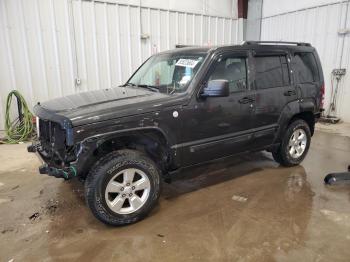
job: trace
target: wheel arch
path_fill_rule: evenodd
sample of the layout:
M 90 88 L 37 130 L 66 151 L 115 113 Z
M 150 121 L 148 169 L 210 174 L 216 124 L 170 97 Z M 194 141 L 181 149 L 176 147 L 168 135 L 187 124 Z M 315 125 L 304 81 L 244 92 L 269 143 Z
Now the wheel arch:
M 314 114 L 310 111 L 304 111 L 294 115 L 290 120 L 288 124 L 289 125 L 294 121 L 297 119 L 300 119 L 305 121 L 308 125 L 310 129 L 311 135 L 312 136 L 313 136 L 315 129 L 315 118 Z
M 301 119 L 305 121 L 308 125 L 310 129 L 312 136 L 314 133 L 316 120 L 315 119 L 314 112 L 313 114 L 314 107 L 313 103 L 302 103 L 302 104 L 298 101 L 293 101 L 285 106 L 282 111 L 279 120 L 279 128 L 274 143 L 276 144 L 280 143 L 283 134 L 286 129 L 291 123 L 297 119 Z
M 169 143 L 169 139 L 164 132 L 159 128 L 151 127 L 147 128 L 138 128 L 119 131 L 104 134 L 87 138 L 80 143 L 80 147 L 79 151 L 82 153 L 78 156 L 78 168 L 80 176 L 84 178 L 95 163 L 110 152 L 122 149 L 131 149 L 143 152 L 149 157 L 158 165 L 162 172 L 166 170 L 171 163 L 172 156 L 171 152 L 171 148 Z

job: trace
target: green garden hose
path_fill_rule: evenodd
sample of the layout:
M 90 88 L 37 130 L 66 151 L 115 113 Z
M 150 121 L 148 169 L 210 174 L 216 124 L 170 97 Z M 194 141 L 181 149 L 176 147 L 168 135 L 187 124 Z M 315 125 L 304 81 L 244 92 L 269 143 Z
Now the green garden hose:
M 21 94 L 16 90 L 12 90 L 9 94 L 7 98 L 6 107 L 5 122 L 6 140 L 5 142 L 12 144 L 28 140 L 31 136 L 34 128 L 33 123 L 33 115 L 30 111 L 25 100 Z M 18 111 L 19 116 L 15 120 L 11 121 L 10 116 L 10 110 L 13 96 L 17 97 L 17 102 L 19 113 Z

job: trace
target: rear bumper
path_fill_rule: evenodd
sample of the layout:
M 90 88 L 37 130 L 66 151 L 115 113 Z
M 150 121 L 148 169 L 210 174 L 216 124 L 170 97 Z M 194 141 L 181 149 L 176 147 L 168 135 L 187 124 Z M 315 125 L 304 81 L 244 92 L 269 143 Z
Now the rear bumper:
M 77 171 L 75 166 L 73 165 L 68 166 L 59 168 L 50 163 L 50 159 L 45 156 L 47 155 L 41 148 L 41 147 L 40 143 L 36 142 L 33 143 L 33 144 L 27 147 L 27 151 L 31 153 L 35 153 L 39 159 L 42 163 L 42 164 L 39 168 L 39 173 L 41 174 L 45 174 L 58 178 L 63 178 L 66 180 L 68 180 L 72 178 L 77 176 Z

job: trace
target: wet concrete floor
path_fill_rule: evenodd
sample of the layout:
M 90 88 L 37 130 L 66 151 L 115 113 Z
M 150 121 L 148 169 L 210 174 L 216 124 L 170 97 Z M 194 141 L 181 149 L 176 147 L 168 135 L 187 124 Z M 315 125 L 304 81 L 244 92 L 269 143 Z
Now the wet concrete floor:
M 350 261 L 350 185 L 335 186 L 331 187 L 323 185 L 323 177 L 330 171 L 344 171 L 350 162 L 350 138 L 318 131 L 314 137 L 309 154 L 301 166 L 290 168 L 279 167 L 272 159 L 271 154 L 263 152 L 233 158 L 225 161 L 188 170 L 182 174 L 183 178 L 170 184 L 164 184 L 163 191 L 159 204 L 145 220 L 130 226 L 115 228 L 106 226 L 95 219 L 85 205 L 82 185 L 77 181 L 69 182 L 37 174 L 39 163 L 35 156 L 25 152 L 26 145 L 0 145 L 0 261 L 94 261 Z

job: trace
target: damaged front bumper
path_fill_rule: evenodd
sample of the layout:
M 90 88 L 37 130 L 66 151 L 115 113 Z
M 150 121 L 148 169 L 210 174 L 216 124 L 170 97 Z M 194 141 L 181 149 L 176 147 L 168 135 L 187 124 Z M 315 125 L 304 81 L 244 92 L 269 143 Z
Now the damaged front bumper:
M 77 176 L 77 170 L 75 166 L 75 165 L 64 166 L 62 167 L 58 167 L 50 163 L 50 159 L 46 157 L 45 151 L 42 150 L 41 147 L 40 143 L 36 143 L 34 142 L 33 144 L 27 147 L 27 151 L 32 153 L 36 153 L 36 154 L 42 163 L 42 164 L 39 168 L 39 173 L 41 174 L 45 174 L 58 178 L 63 178 L 66 180 L 72 179 L 72 178 Z

